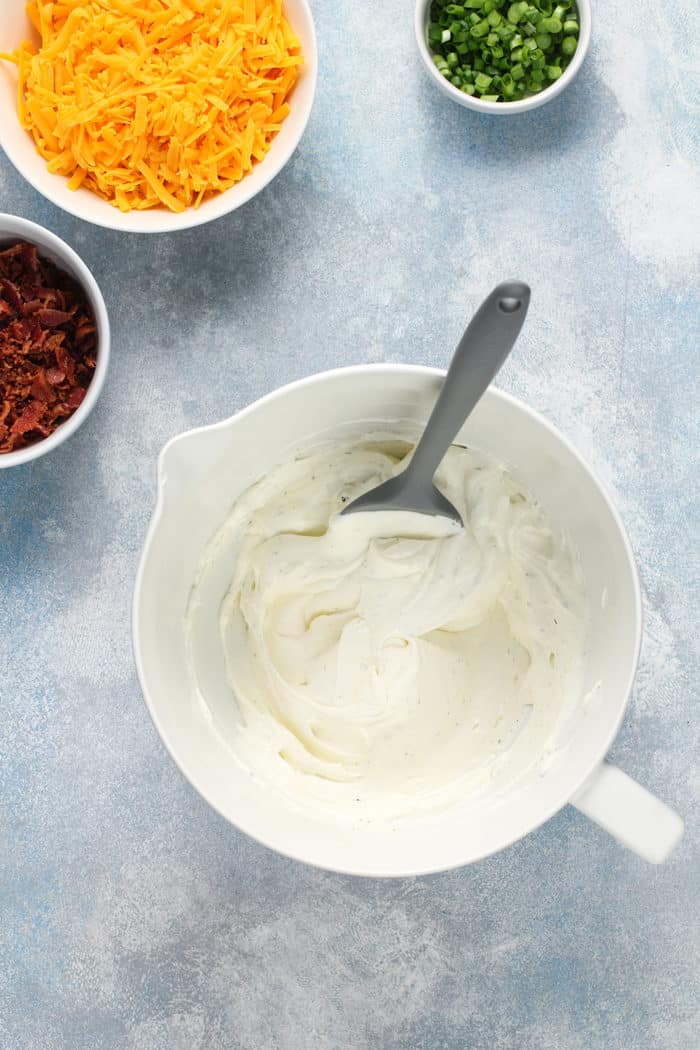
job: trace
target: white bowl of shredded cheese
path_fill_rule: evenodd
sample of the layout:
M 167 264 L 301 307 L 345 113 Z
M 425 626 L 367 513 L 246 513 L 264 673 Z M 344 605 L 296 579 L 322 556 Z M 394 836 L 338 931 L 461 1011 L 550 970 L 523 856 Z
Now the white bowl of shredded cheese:
M 126 232 L 159 233 L 184 229 L 212 221 L 238 208 L 259 193 L 284 167 L 301 139 L 312 109 L 317 77 L 317 54 L 313 20 L 306 0 L 238 0 L 210 0 L 193 6 L 190 20 L 184 6 L 144 0 L 139 20 L 92 0 L 83 0 L 68 16 L 46 28 L 55 6 L 39 0 L 34 19 L 43 25 L 41 61 L 28 56 L 39 48 L 42 40 L 22 0 L 6 0 L 0 23 L 0 144 L 13 165 L 36 190 L 62 209 L 94 224 Z

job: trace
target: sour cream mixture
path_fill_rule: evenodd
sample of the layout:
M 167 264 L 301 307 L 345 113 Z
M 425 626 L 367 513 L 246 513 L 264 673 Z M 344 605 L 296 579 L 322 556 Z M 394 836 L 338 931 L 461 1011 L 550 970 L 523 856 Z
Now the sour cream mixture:
M 347 446 L 323 447 L 275 469 L 240 497 L 212 547 L 228 553 L 231 581 L 220 610 L 220 633 L 236 717 L 230 739 L 239 762 L 300 804 L 366 819 L 392 817 L 468 803 L 486 791 L 505 791 L 552 748 L 564 712 L 580 701 L 585 637 L 585 590 L 574 554 L 505 469 L 473 451 L 453 446 L 443 462 L 435 482 L 460 511 L 466 527 L 457 530 L 443 520 L 399 512 L 338 516 L 345 503 L 401 470 L 411 448 L 404 442 L 381 436 Z M 191 600 L 190 628 L 213 560 L 211 552 L 205 557 Z

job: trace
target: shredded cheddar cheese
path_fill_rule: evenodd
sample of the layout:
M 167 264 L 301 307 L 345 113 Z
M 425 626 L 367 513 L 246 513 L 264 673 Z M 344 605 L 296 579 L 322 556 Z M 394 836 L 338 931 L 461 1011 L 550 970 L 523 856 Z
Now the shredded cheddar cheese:
M 18 113 L 50 171 L 67 177 L 72 190 L 84 185 L 123 211 L 164 206 L 176 212 L 200 205 L 203 200 L 236 184 L 265 156 L 290 109 L 289 99 L 303 61 L 299 40 L 284 15 L 281 0 L 34 0 L 27 9 L 41 40 L 39 48 L 26 41 L 11 55 L 0 56 L 17 63 L 19 74 Z

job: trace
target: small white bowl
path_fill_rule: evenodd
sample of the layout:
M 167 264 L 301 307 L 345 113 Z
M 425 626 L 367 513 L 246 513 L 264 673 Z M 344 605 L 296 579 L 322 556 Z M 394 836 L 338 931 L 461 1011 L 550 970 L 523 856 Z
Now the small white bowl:
M 41 255 L 50 259 L 60 268 L 72 276 L 82 287 L 95 317 L 97 333 L 97 351 L 95 371 L 84 398 L 73 414 L 47 437 L 25 448 L 12 452 L 0 453 L 0 469 L 24 464 L 41 456 L 54 449 L 74 433 L 90 414 L 102 390 L 107 370 L 110 351 L 110 327 L 106 308 L 102 294 L 91 272 L 83 261 L 69 245 L 44 227 L 16 216 L 0 213 L 0 248 L 13 242 L 26 241 L 35 245 Z
M 580 29 L 577 49 L 570 63 L 562 75 L 555 81 L 538 93 L 525 99 L 507 102 L 484 101 L 477 97 L 467 95 L 450 83 L 438 70 L 433 61 L 433 56 L 427 42 L 427 30 L 431 0 L 417 0 L 415 12 L 415 33 L 419 51 L 424 64 L 429 74 L 436 85 L 445 95 L 462 106 L 478 112 L 499 115 L 512 115 L 534 109 L 555 98 L 573 81 L 583 62 L 590 43 L 592 18 L 590 0 L 576 0 L 579 16 Z
M 307 0 L 285 0 L 285 11 L 300 40 L 305 63 L 290 100 L 291 111 L 273 141 L 266 157 L 238 184 L 204 202 L 197 210 L 190 208 L 181 213 L 172 213 L 163 208 L 123 213 L 89 189 L 69 190 L 65 177 L 48 172 L 45 160 L 38 154 L 31 136 L 21 127 L 17 112 L 17 74 L 13 64 L 0 59 L 0 146 L 23 177 L 46 198 L 69 213 L 96 225 L 125 232 L 150 233 L 174 232 L 207 223 L 233 211 L 258 194 L 283 168 L 295 150 L 307 125 L 314 99 L 317 77 L 317 50 L 313 20 Z M 36 37 L 25 11 L 25 0 L 2 0 L 2 15 L 0 19 L 0 51 L 12 52 L 22 41 Z

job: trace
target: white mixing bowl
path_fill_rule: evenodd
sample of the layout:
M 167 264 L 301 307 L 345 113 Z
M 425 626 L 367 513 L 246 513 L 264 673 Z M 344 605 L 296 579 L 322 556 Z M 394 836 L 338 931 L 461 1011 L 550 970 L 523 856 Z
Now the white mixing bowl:
M 570 537 L 579 552 L 589 594 L 591 627 L 586 663 L 586 690 L 600 683 L 597 698 L 576 720 L 569 745 L 555 753 L 545 772 L 533 770 L 504 797 L 484 801 L 480 808 L 454 808 L 415 820 L 403 818 L 389 823 L 344 824 L 301 810 L 237 761 L 234 741 L 222 734 L 216 708 L 236 703 L 228 689 L 218 633 L 218 607 L 231 579 L 232 565 L 223 565 L 211 599 L 209 636 L 192 655 L 207 701 L 191 686 L 185 637 L 185 609 L 202 553 L 242 491 L 267 471 L 313 441 L 406 424 L 414 427 L 425 423 L 440 389 L 443 372 L 413 366 L 383 365 L 348 368 L 317 375 L 278 390 L 224 422 L 184 434 L 167 444 L 159 460 L 158 500 L 136 580 L 133 615 L 133 639 L 139 678 L 152 718 L 176 764 L 205 799 L 233 824 L 278 852 L 324 868 L 368 876 L 406 876 L 458 867 L 502 849 L 538 826 L 570 801 L 651 862 L 663 861 L 683 831 L 680 818 L 628 776 L 603 760 L 622 720 L 636 669 L 641 635 L 641 610 L 639 584 L 631 549 L 620 519 L 603 489 L 572 446 L 548 422 L 517 400 L 493 388 L 484 396 L 457 439 L 502 461 L 543 506 L 549 518 Z

